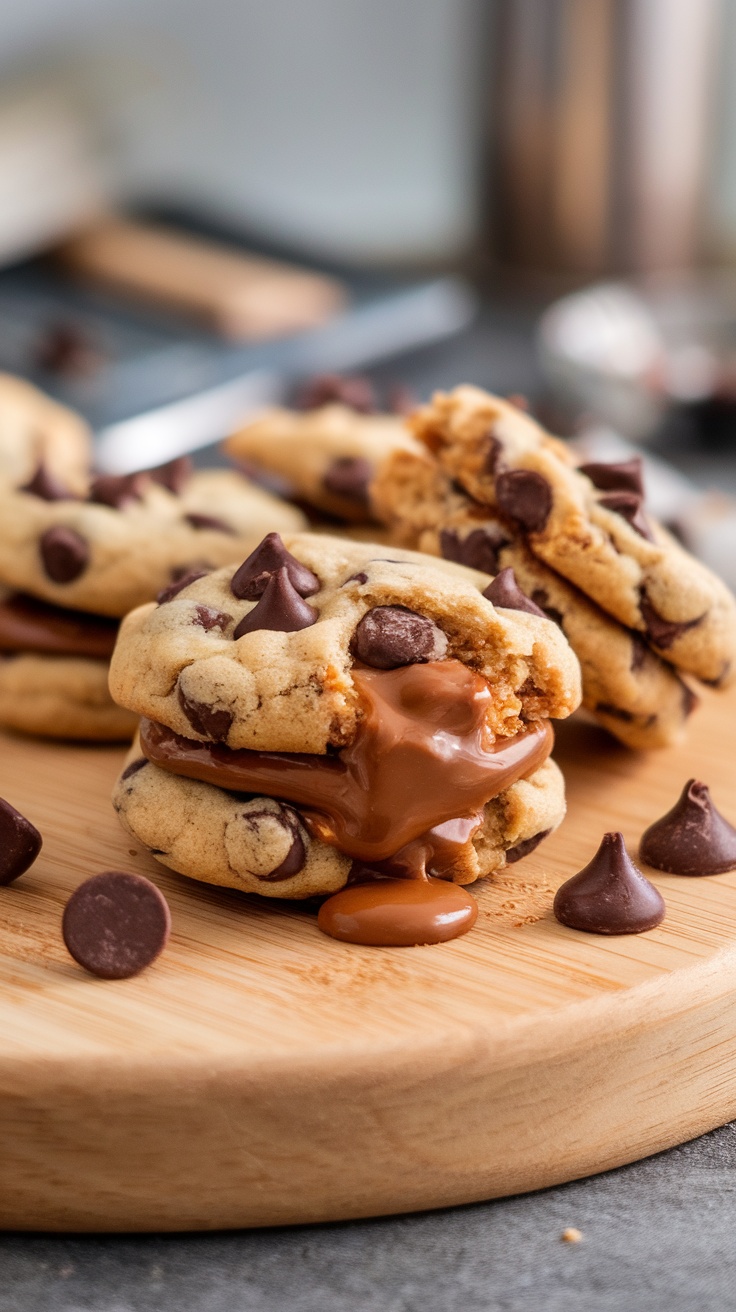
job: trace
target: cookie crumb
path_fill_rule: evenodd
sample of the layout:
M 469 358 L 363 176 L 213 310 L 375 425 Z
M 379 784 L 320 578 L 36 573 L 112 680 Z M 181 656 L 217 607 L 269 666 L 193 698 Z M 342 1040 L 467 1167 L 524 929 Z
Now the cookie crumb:
M 583 1239 L 583 1235 L 581 1231 L 574 1227 L 568 1227 L 562 1231 L 560 1237 L 562 1242 L 573 1244 L 580 1243 Z

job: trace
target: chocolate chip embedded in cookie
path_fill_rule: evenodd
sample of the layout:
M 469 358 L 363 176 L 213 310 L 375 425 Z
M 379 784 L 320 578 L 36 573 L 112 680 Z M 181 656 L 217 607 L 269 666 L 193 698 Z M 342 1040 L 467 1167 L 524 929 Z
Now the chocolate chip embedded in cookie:
M 220 727 L 231 717 L 225 741 L 230 748 L 323 753 L 350 741 L 361 711 L 353 673 L 354 663 L 390 662 L 386 669 L 413 660 L 458 659 L 491 680 L 498 691 L 493 706 L 494 732 L 516 733 L 525 717 L 567 715 L 580 698 L 578 666 L 562 634 L 538 616 L 497 610 L 481 593 L 487 578 L 455 565 L 400 550 L 388 561 L 376 546 L 314 535 L 285 535 L 282 546 L 320 587 L 304 599 L 292 585 L 287 562 L 270 578 L 265 592 L 255 602 L 233 595 L 234 580 L 242 580 L 241 568 L 219 570 L 195 580 L 161 605 L 141 608 L 125 619 L 111 667 L 111 689 L 117 702 L 188 737 L 194 729 L 182 706 L 206 707 Z M 199 605 L 233 616 L 233 628 L 204 630 L 195 620 Z
M 375 518 L 370 497 L 370 485 L 383 461 L 394 451 L 417 449 L 400 416 L 393 414 L 375 414 L 346 402 L 343 394 L 326 396 L 323 404 L 306 412 L 275 408 L 263 412 L 225 442 L 224 449 L 235 461 L 243 461 L 249 470 L 255 467 L 269 476 L 288 480 L 294 497 L 318 510 L 348 521 L 365 522 Z
M 736 602 L 723 583 L 690 555 L 646 513 L 639 472 L 630 464 L 576 466 L 571 450 L 544 432 L 530 417 L 499 398 L 472 387 L 459 387 L 449 394 L 437 394 L 430 405 L 413 415 L 410 425 L 445 470 L 478 505 L 501 517 L 537 558 L 581 590 L 591 600 L 626 627 L 644 633 L 651 645 L 682 671 L 706 681 L 723 682 L 734 675 L 736 650 Z

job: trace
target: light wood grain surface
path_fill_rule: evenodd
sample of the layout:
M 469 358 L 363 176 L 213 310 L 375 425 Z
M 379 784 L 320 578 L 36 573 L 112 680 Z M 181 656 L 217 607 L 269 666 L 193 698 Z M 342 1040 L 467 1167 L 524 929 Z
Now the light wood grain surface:
M 708 695 L 684 747 L 637 757 L 583 724 L 560 729 L 558 757 L 567 776 L 570 813 L 562 829 L 532 856 L 479 889 L 479 924 L 468 937 L 437 947 L 390 950 L 342 945 L 319 934 L 313 914 L 188 882 L 161 868 L 124 834 L 107 800 L 122 751 L 0 738 L 0 792 L 41 827 L 45 848 L 31 872 L 0 893 L 0 1226 L 79 1230 L 197 1229 L 310 1221 L 434 1207 L 536 1188 L 621 1164 L 695 1135 L 736 1115 L 736 874 L 700 879 L 654 876 L 667 901 L 667 921 L 648 935 L 606 939 L 559 927 L 549 910 L 555 887 L 588 860 L 605 829 L 621 828 L 633 851 L 644 827 L 670 806 L 689 775 L 705 778 L 724 812 L 736 818 L 736 697 Z M 68 958 L 60 936 L 61 909 L 71 890 L 86 876 L 109 867 L 145 872 L 164 890 L 174 915 L 172 941 L 159 962 L 138 979 L 107 983 L 87 976 Z

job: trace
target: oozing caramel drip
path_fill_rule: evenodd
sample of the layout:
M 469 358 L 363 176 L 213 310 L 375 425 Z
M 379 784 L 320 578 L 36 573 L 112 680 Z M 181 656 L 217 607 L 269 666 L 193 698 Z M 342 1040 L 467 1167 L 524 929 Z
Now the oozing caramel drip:
M 56 606 L 22 594 L 14 594 L 0 602 L 0 652 L 30 652 L 53 655 L 77 656 L 107 661 L 111 657 L 118 631 L 118 621 Z
M 477 919 L 478 907 L 476 901 L 465 889 L 456 884 L 434 879 L 416 881 L 393 879 L 349 886 L 327 899 L 318 913 L 318 926 L 327 934 L 342 941 L 371 946 L 411 946 L 444 942 L 466 933 Z
M 419 840 L 432 847 L 458 841 L 447 828 L 449 822 L 472 821 L 461 839 L 465 843 L 479 823 L 484 804 L 540 765 L 552 749 L 552 729 L 546 721 L 510 738 L 492 743 L 486 722 L 492 694 L 485 680 L 455 660 L 382 671 L 356 668 L 352 673 L 361 698 L 363 716 L 356 739 L 336 756 L 237 750 L 183 738 L 147 719 L 141 725 L 142 752 L 157 766 L 237 792 L 262 793 L 308 808 L 307 819 L 317 836 L 367 865 L 398 857 L 398 867 L 419 863 L 402 851 Z

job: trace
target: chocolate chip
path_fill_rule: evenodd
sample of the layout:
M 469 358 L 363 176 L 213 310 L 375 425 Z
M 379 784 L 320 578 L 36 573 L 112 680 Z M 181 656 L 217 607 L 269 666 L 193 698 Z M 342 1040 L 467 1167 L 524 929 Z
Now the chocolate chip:
M 447 653 L 447 636 L 428 618 L 399 605 L 376 607 L 366 613 L 357 626 L 351 642 L 351 653 L 363 663 L 374 668 L 391 669 L 407 665 L 443 659 Z
M 157 595 L 157 603 L 162 604 L 170 601 L 189 585 L 198 579 L 206 576 L 205 571 L 197 570 L 190 570 L 163 588 Z
M 233 618 L 230 614 L 209 606 L 200 604 L 195 607 L 195 613 L 191 623 L 201 626 L 206 632 L 218 627 L 223 633 Z
M 475 529 L 463 538 L 455 529 L 442 529 L 440 535 L 440 547 L 443 558 L 466 566 L 488 574 L 497 574 L 500 566 L 499 555 L 502 549 L 509 544 L 509 540 L 500 529 L 487 527 Z
M 120 509 L 125 505 L 133 501 L 142 499 L 146 485 L 146 476 L 140 473 L 119 476 L 111 475 L 99 475 L 92 481 L 89 497 L 90 502 L 104 505 L 116 509 Z
M 193 729 L 204 737 L 212 741 L 225 741 L 232 725 L 234 717 L 230 711 L 201 702 L 187 696 L 179 684 L 177 694 L 180 707 Z
M 155 482 L 177 495 L 181 493 L 184 487 L 193 475 L 194 467 L 191 458 L 187 456 L 181 456 L 165 464 L 147 471 L 150 478 Z
M 633 493 L 643 500 L 644 492 L 641 457 L 635 457 L 625 462 L 591 462 L 579 466 L 579 471 L 588 477 L 598 490 L 616 492 L 621 491 Z
M 545 612 L 521 590 L 517 582 L 512 567 L 505 567 L 481 594 L 496 606 L 526 612 L 546 619 Z
M 341 457 L 334 460 L 327 469 L 322 480 L 324 489 L 332 494 L 346 498 L 364 506 L 369 505 L 368 488 L 374 473 L 373 465 L 367 459 L 358 457 Z
M 49 502 L 77 499 L 74 494 L 61 483 L 59 479 L 40 462 L 31 480 L 24 486 L 20 490 L 28 493 Z
M 116 871 L 109 871 L 89 878 L 76 889 L 66 904 L 62 920 L 62 934 L 67 948 L 74 960 L 93 975 L 106 979 L 123 979 L 136 975 L 156 959 L 166 944 L 170 930 L 170 913 L 166 900 L 156 886 L 142 876 Z
M 89 546 L 85 538 L 75 531 L 65 526 L 59 525 L 47 530 L 40 539 L 40 550 L 45 572 L 50 579 L 57 583 L 66 583 L 74 581 L 85 571 L 89 562 Z
M 35 826 L 5 800 L 0 799 L 0 885 L 7 885 L 24 873 L 33 863 L 37 857 L 42 845 L 41 835 Z
M 544 529 L 552 509 L 552 490 L 546 479 L 536 471 L 523 469 L 514 469 L 499 474 L 495 483 L 496 500 L 501 511 L 530 532 L 540 532 Z
M 736 868 L 736 830 L 720 813 L 713 804 L 708 787 L 700 781 L 690 778 L 674 807 L 645 831 L 640 844 L 640 857 L 651 866 L 669 873 L 688 876 L 701 876 L 719 874 Z
M 291 808 L 281 805 L 278 814 L 268 810 L 243 812 L 243 820 L 258 832 L 258 823 L 261 819 L 278 820 L 291 835 L 291 845 L 285 857 L 274 869 L 266 873 L 259 873 L 256 877 L 264 881 L 273 882 L 290 878 L 302 870 L 306 861 L 306 847 L 301 832 L 297 815 Z
M 650 527 L 643 512 L 641 498 L 638 494 L 627 491 L 615 491 L 598 498 L 598 505 L 620 515 L 644 538 L 650 541 L 654 541 Z
M 367 378 L 355 376 L 351 377 L 334 374 L 323 374 L 314 378 L 302 388 L 297 398 L 297 407 L 304 410 L 312 410 L 330 403 L 339 403 L 360 413 L 373 413 L 376 409 L 376 400 L 373 385 Z
M 255 631 L 266 630 L 289 633 L 302 630 L 316 623 L 320 613 L 302 598 L 292 584 L 288 568 L 284 566 L 269 577 L 265 589 L 256 606 L 241 619 L 234 632 L 234 640 Z
M 513 847 L 507 850 L 505 858 L 507 865 L 515 863 L 529 855 L 544 839 L 550 832 L 549 828 L 517 844 Z
M 660 924 L 665 916 L 665 905 L 660 893 L 632 862 L 620 833 L 610 832 L 605 834 L 598 850 L 587 866 L 561 886 L 554 899 L 553 910 L 559 922 L 571 928 L 593 933 L 614 935 L 644 932 Z
M 691 621 L 682 621 L 678 622 L 665 620 L 656 610 L 649 600 L 643 589 L 640 595 L 640 611 L 646 627 L 647 637 L 658 647 L 667 650 L 685 633 L 702 622 L 707 612 Z
M 135 774 L 148 764 L 148 761 L 146 757 L 138 757 L 127 765 L 120 776 L 120 781 L 127 779 Z
M 483 463 L 483 471 L 487 474 L 493 477 L 497 474 L 500 462 L 502 451 L 502 445 L 499 439 L 491 433 L 486 440 L 485 451 L 485 455 Z
M 234 528 L 219 518 L 193 512 L 185 515 L 184 519 L 192 528 L 205 530 L 210 529 L 231 535 L 235 535 L 236 531 Z
M 278 533 L 273 532 L 268 534 L 240 566 L 231 580 L 231 590 L 237 598 L 245 600 L 256 600 L 262 596 L 272 576 L 280 569 L 286 568 L 292 586 L 300 596 L 305 597 L 313 594 L 319 590 L 320 584 L 318 577 L 288 551 Z
M 368 580 L 368 576 L 365 572 L 361 571 L 349 577 L 342 586 L 346 586 L 348 582 L 354 581 L 360 584 L 365 584 Z

